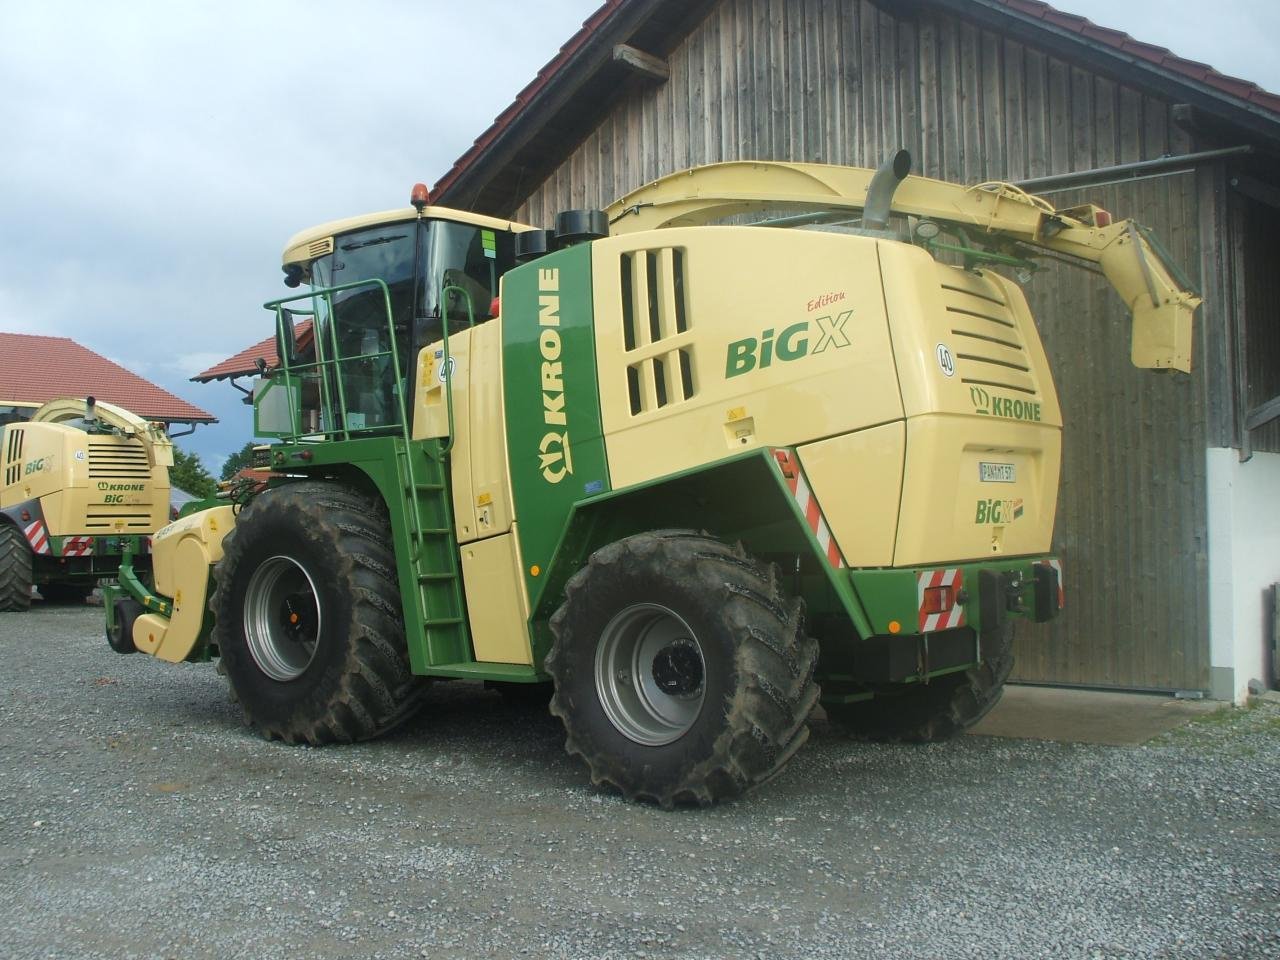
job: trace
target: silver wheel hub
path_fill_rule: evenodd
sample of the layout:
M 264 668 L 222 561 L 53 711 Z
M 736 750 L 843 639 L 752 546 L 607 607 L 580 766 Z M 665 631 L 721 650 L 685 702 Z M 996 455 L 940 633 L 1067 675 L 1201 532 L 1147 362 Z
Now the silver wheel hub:
M 273 680 L 288 682 L 300 676 L 314 659 L 321 628 L 321 613 L 315 586 L 309 573 L 292 558 L 283 555 L 270 558 L 254 570 L 246 590 L 244 605 L 244 633 L 250 654 L 261 671 Z
M 613 617 L 602 632 L 596 651 L 595 664 L 596 691 L 607 718 L 620 733 L 637 743 L 657 747 L 676 741 L 693 726 L 705 701 L 705 664 L 700 644 L 687 623 L 673 611 L 659 604 L 632 604 Z

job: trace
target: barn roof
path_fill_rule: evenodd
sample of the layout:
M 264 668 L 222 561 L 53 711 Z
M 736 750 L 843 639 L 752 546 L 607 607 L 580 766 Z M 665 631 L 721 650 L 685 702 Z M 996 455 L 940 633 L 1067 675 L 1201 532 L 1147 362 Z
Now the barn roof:
M 606 0 L 435 185 L 432 198 L 448 205 L 505 216 L 598 123 L 633 75 L 613 58 L 614 45 L 624 43 L 659 56 L 667 55 L 713 7 L 715 0 Z M 1209 111 L 1218 120 L 1273 145 L 1280 145 L 1280 97 L 1251 82 L 1226 75 L 1207 65 L 1182 58 L 1163 47 L 1152 45 L 1036 0 L 910 0 L 901 4 L 904 13 L 914 6 L 935 7 L 1104 73 L 1123 74 L 1124 81 L 1160 96 Z
M 216 417 L 68 338 L 0 332 L 0 402 L 40 404 L 62 396 L 91 396 L 124 408 L 148 420 L 185 423 L 214 423 Z
M 279 363 L 276 336 L 271 335 L 191 378 L 194 382 L 208 382 L 256 374 L 258 370 L 258 360 L 264 361 L 267 370 L 275 368 Z M 295 336 L 300 349 L 305 349 L 310 342 L 311 320 L 298 322 L 295 328 Z

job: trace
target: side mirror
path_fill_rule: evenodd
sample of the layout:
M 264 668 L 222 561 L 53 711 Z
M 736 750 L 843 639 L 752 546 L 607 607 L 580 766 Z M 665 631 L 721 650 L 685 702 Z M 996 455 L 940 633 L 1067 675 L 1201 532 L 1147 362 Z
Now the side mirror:
M 295 328 L 295 312 L 285 308 L 279 308 L 277 318 L 277 354 L 282 363 L 292 364 L 297 360 L 296 349 L 297 336 Z

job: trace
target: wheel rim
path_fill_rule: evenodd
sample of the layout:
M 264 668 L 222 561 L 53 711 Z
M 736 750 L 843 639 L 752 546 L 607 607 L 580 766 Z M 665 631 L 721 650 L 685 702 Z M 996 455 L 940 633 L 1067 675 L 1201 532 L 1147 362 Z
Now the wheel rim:
M 277 555 L 265 561 L 253 572 L 246 591 L 244 607 L 244 631 L 249 651 L 256 664 L 270 678 L 283 682 L 294 680 L 306 670 L 314 658 L 321 627 L 321 613 L 315 586 L 308 572 L 292 558 Z
M 655 604 L 638 604 L 629 606 L 612 618 L 602 633 L 596 650 L 595 673 L 597 694 L 608 719 L 619 732 L 635 742 L 649 746 L 661 746 L 679 739 L 694 725 L 705 700 L 705 663 L 698 639 L 686 622 L 669 608 Z

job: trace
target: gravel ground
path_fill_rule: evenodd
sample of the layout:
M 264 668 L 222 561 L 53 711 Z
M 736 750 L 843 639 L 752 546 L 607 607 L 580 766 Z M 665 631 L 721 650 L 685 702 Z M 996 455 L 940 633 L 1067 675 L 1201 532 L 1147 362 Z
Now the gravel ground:
M 312 749 L 262 742 L 243 729 L 214 668 L 115 655 L 101 639 L 101 609 L 36 607 L 29 614 L 0 614 L 0 957 L 231 957 L 877 958 L 1280 958 L 1280 706 L 1222 712 L 1142 747 L 1123 748 L 968 737 L 950 744 L 915 747 L 852 744 L 823 725 L 779 778 L 736 804 L 667 813 L 598 792 L 564 751 L 558 723 L 537 709 L 514 706 L 474 684 L 437 684 L 422 715 L 391 737 L 355 747 Z

